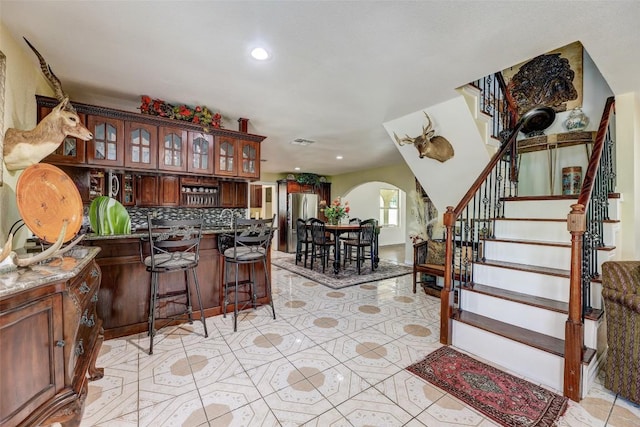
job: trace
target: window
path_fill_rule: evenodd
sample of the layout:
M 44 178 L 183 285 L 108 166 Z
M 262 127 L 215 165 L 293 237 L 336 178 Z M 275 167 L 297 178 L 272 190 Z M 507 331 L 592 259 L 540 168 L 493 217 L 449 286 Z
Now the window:
M 395 227 L 399 225 L 399 189 L 380 189 L 380 215 L 379 222 L 380 226 Z

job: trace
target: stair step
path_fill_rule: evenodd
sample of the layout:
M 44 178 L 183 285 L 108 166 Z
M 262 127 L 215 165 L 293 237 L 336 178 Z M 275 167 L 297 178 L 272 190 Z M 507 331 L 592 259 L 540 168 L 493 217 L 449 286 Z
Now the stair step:
M 532 331 L 528 329 L 515 326 L 483 316 L 464 311 L 458 311 L 453 313 L 453 319 L 466 324 L 503 337 L 555 355 L 559 357 L 564 357 L 564 340 L 553 337 Z M 596 349 L 586 348 L 583 354 L 582 364 L 588 365 L 596 354 Z
M 502 268 L 522 271 L 565 278 L 570 278 L 570 270 L 552 268 L 511 262 L 487 259 L 484 261 L 479 261 L 474 264 L 476 264 Z M 601 283 L 602 281 L 601 274 L 591 279 L 592 282 Z
M 549 310 L 561 313 L 568 314 L 568 304 L 564 302 L 542 297 L 535 296 L 510 290 L 479 284 L 478 283 L 463 287 L 464 290 L 478 293 L 531 306 Z M 589 313 L 585 314 L 585 319 L 597 321 L 603 314 L 603 310 L 597 309 L 593 309 Z

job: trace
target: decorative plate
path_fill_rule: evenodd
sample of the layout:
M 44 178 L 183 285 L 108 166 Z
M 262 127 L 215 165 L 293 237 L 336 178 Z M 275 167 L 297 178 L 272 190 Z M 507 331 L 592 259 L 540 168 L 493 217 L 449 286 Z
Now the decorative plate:
M 100 196 L 93 200 L 89 209 L 89 219 L 91 227 L 96 234 L 101 235 L 119 235 L 131 233 L 131 224 L 130 217 L 126 209 L 115 199 L 105 196 Z
M 49 164 L 40 163 L 27 167 L 18 178 L 16 189 L 17 206 L 26 226 L 39 238 L 51 244 L 57 240 L 65 220 L 68 224 L 64 238 L 64 242 L 71 240 L 78 232 L 81 226 L 83 218 L 83 206 L 79 191 L 70 177 L 59 168 Z

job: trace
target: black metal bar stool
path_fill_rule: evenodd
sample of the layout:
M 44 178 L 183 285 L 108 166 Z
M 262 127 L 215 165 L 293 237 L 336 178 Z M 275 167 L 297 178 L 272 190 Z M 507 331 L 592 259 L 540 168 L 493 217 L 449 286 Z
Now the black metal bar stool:
M 238 312 L 250 305 L 255 309 L 257 305 L 255 264 L 262 263 L 265 274 L 266 293 L 275 320 L 276 316 L 271 291 L 271 285 L 267 265 L 267 258 L 270 248 L 273 232 L 275 216 L 270 219 L 252 219 L 234 218 L 234 224 L 233 245 L 226 248 L 221 247 L 225 259 L 224 268 L 224 292 L 223 317 L 226 317 L 229 300 L 229 289 L 233 287 L 234 297 L 234 332 L 237 331 L 237 322 Z M 240 279 L 240 265 L 249 265 L 247 279 Z M 240 308 L 238 294 L 243 292 L 250 297 L 246 300 Z M 235 274 L 234 280 L 231 280 L 232 266 Z M 219 241 L 225 241 L 224 236 Z
M 189 283 L 189 270 L 191 273 L 200 311 L 200 316 L 204 329 L 204 336 L 208 338 L 208 333 L 196 269 L 199 261 L 199 248 L 202 230 L 202 219 L 184 220 L 167 220 L 154 218 L 153 214 L 148 214 L 148 240 L 150 247 L 150 255 L 143 258 L 142 243 L 140 247 L 141 257 L 147 269 L 151 274 L 151 283 L 149 307 L 148 329 L 150 338 L 149 354 L 153 354 L 153 344 L 156 331 L 155 324 L 156 320 L 161 319 L 167 320 L 164 326 L 174 320 L 186 315 L 189 323 L 193 323 L 192 310 L 192 301 Z M 168 291 L 160 294 L 159 275 L 166 273 L 174 273 L 180 271 L 184 272 L 184 289 Z M 158 302 L 165 300 L 170 304 L 176 304 L 185 305 L 185 309 L 179 313 L 169 314 L 161 318 L 157 317 Z M 181 301 L 183 295 L 187 302 Z

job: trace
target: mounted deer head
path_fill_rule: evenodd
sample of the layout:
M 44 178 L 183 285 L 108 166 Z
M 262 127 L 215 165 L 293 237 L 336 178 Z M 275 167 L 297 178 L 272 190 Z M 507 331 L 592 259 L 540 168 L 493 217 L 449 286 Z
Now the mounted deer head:
M 412 144 L 417 148 L 420 158 L 428 157 L 439 161 L 444 162 L 448 160 L 454 156 L 454 149 L 448 140 L 441 136 L 436 136 L 435 132 L 432 128 L 432 123 L 427 113 L 424 113 L 427 120 L 427 127 L 423 126 L 423 130 L 422 134 L 414 138 L 410 137 L 406 134 L 404 138 L 399 138 L 394 132 L 394 138 L 399 145 Z
M 39 162 L 45 157 L 55 151 L 68 135 L 86 141 L 93 138 L 92 133 L 82 124 L 78 115 L 73 107 L 69 102 L 69 97 L 63 92 L 60 81 L 55 75 L 38 51 L 24 38 L 26 42 L 38 57 L 42 71 L 54 89 L 56 97 L 60 103 L 45 117 L 38 123 L 35 129 L 29 130 L 7 129 L 4 141 L 4 161 L 8 170 L 14 170 L 23 169 Z

